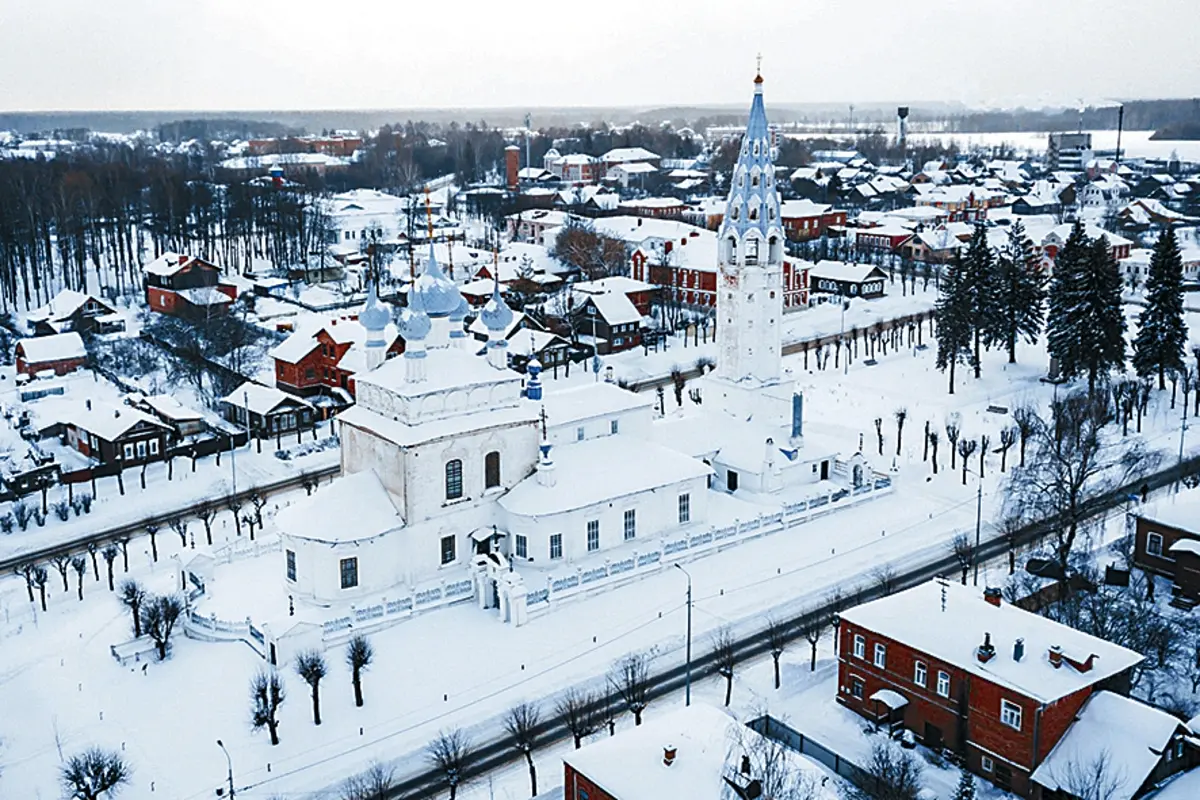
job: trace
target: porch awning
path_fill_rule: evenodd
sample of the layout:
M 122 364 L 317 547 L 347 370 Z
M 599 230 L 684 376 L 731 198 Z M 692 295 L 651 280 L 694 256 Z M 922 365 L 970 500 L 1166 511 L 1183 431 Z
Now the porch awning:
M 490 527 L 474 529 L 469 535 L 472 540 L 478 543 L 484 542 L 492 538 L 493 536 L 502 537 L 506 536 L 506 533 Z
M 882 703 L 890 709 L 894 711 L 904 707 L 908 703 L 907 699 L 895 691 L 888 689 L 881 689 L 871 695 L 869 700 Z

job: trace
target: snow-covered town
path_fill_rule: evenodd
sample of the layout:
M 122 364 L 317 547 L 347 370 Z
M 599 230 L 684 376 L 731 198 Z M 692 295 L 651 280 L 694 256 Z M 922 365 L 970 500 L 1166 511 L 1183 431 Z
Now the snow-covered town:
M 1139 84 L 1091 59 L 1092 39 L 1069 46 L 1092 65 L 1091 94 L 1127 100 L 1029 104 L 1018 98 L 1086 91 L 1064 78 L 1003 77 L 971 102 L 851 103 L 889 70 L 844 61 L 835 103 L 802 90 L 812 65 L 782 38 L 746 48 L 680 16 L 696 39 L 726 50 L 711 102 L 665 73 L 645 105 L 610 106 L 594 75 L 555 76 L 536 88 L 512 61 L 404 94 L 371 95 L 367 73 L 314 77 L 312 93 L 254 94 L 252 71 L 228 81 L 227 107 L 302 108 L 287 113 L 225 111 L 208 93 L 139 101 L 21 101 L 0 111 L 0 799 L 536 800 L 1196 800 L 1200 790 L 1200 100 L 1161 100 L 1200 72 L 1165 47 L 1160 73 Z M 317 100 L 327 80 L 369 109 L 404 101 L 425 111 L 319 111 L 350 104 Z M 1197 12 L 1151 6 L 1141 26 L 1195 30 Z M 482 115 L 474 85 L 495 82 L 508 101 Z M 153 80 L 119 59 L 111 67 L 131 92 Z M 638 92 L 662 65 L 640 60 L 625 89 Z M 467 28 L 496 21 L 497 10 L 469 3 Z M 930 96 L 893 76 L 883 96 Z M 257 64 L 296 63 L 289 53 L 256 53 Z M 22 77 L 19 99 L 50 86 Z M 301 29 L 272 16 L 273 35 Z M 984 11 L 955 10 L 986 28 Z

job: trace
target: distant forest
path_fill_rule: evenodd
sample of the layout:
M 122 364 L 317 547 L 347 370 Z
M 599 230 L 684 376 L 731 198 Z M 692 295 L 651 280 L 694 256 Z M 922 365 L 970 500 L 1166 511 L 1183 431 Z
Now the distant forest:
M 988 112 L 972 112 L 949 119 L 952 130 L 969 133 L 1022 131 L 1071 131 L 1081 127 L 1085 130 L 1117 129 L 1119 111 L 1115 105 L 1106 107 L 1089 107 L 1080 112 L 1077 108 L 1050 111 L 1025 109 Z M 1124 128 L 1128 130 L 1172 130 L 1180 126 L 1200 125 L 1200 98 L 1173 100 L 1132 101 L 1125 103 Z M 1161 138 L 1177 138 L 1165 135 Z

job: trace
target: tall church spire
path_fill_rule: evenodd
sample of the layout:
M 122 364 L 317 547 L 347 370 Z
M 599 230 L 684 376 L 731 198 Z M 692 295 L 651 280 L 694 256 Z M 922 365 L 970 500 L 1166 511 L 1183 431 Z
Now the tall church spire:
M 747 382 L 761 385 L 778 383 L 781 375 L 780 324 L 782 313 L 782 275 L 784 234 L 780 219 L 780 204 L 775 179 L 772 144 L 763 99 L 763 78 L 756 73 L 748 123 L 731 177 L 725 213 L 719 232 L 717 301 L 719 349 L 717 376 L 729 382 Z

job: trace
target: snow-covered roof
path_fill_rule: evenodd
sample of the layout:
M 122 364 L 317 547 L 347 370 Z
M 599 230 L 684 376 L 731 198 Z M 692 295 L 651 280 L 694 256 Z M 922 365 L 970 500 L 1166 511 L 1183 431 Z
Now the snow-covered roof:
M 590 295 L 617 292 L 627 294 L 635 292 L 647 292 L 656 290 L 655 285 L 625 276 L 611 276 L 591 281 L 574 283 L 572 288 L 576 291 Z
M 1200 769 L 1194 769 L 1178 774 L 1172 778 L 1156 793 L 1152 795 L 1152 800 L 1194 800 L 1200 796 Z
M 270 387 L 247 381 L 221 400 L 221 402 L 237 407 L 247 407 L 253 413 L 261 416 L 270 413 L 280 405 L 289 401 L 304 407 L 311 407 L 311 404 L 301 398 L 289 394 L 275 387 Z
M 605 737 L 565 755 L 562 760 L 608 795 L 626 800 L 718 800 L 733 796 L 723 778 L 736 774 L 747 748 L 753 752 L 758 734 L 743 726 L 724 712 L 706 704 L 696 704 L 649 717 L 645 723 L 610 737 Z M 783 764 L 776 764 L 775 768 L 805 770 L 804 757 L 785 751 Z M 664 747 L 675 747 L 675 759 L 669 766 L 664 763 Z
M 146 413 L 126 405 L 94 400 L 89 406 L 84 400 L 63 405 L 59 410 L 59 421 L 72 425 L 111 442 L 139 424 L 145 423 L 164 430 L 166 426 L 161 421 Z
M 199 260 L 195 257 L 176 253 L 168 252 L 161 255 L 143 267 L 144 272 L 163 277 L 171 276 L 187 268 L 193 263 Z
M 1134 244 L 1130 240 L 1092 224 L 1084 223 L 1084 234 L 1091 239 L 1097 239 L 1103 236 L 1107 238 L 1111 247 L 1115 247 Z M 1064 223 L 1053 228 L 1043 239 L 1043 245 L 1046 241 L 1065 243 L 1069 238 L 1074 227 L 1074 223 Z
M 289 364 L 296 364 L 318 347 L 319 343 L 311 330 L 297 330 L 281 343 L 269 351 L 269 356 L 274 359 Z
M 1188 553 L 1195 555 L 1200 555 L 1200 540 L 1183 539 L 1176 542 L 1167 549 L 1172 554 Z
M 200 420 L 204 417 L 201 413 L 183 405 L 173 395 L 162 394 L 143 397 L 143 402 L 155 412 L 164 418 L 176 421 L 189 421 Z
M 614 165 L 610 171 L 614 171 L 619 170 L 627 174 L 647 174 L 657 172 L 657 168 L 652 164 L 645 162 L 633 162 L 629 163 L 619 163 Z
M 611 150 L 604 154 L 601 158 L 604 162 L 611 163 L 620 163 L 656 160 L 660 158 L 658 155 L 641 147 L 633 147 L 629 148 L 616 148 Z
M 1046 788 L 1071 790 L 1073 778 L 1087 773 L 1097 760 L 1104 757 L 1107 777 L 1113 782 L 1112 793 L 1105 800 L 1130 800 L 1150 775 L 1182 722 L 1169 714 L 1133 699 L 1107 691 L 1099 691 L 1089 698 L 1064 736 L 1030 777 Z
M 605 293 L 586 293 L 580 296 L 580 302 L 590 301 L 595 307 L 599 315 L 610 325 L 617 325 L 641 322 L 642 317 L 635 306 L 625 293 L 618 292 L 609 292 Z
M 178 290 L 177 294 L 191 304 L 198 306 L 217 306 L 232 303 L 232 299 L 224 293 L 212 287 L 197 287 Z
M 838 261 L 822 260 L 809 269 L 810 283 L 817 278 L 823 278 L 857 283 L 867 280 L 874 273 L 882 273 L 879 267 L 868 264 L 850 264 Z
M 91 299 L 107 309 L 111 309 L 108 305 L 88 294 L 69 289 L 63 289 L 44 306 L 30 311 L 26 316 L 28 321 L 33 322 L 48 320 L 62 320 L 71 316 Z
M 347 475 L 334 481 L 314 496 L 302 498 L 277 513 L 276 522 L 281 531 L 290 536 L 329 543 L 362 541 L 384 534 L 405 524 L 389 494 L 373 469 Z
M 26 362 L 34 364 L 65 360 L 86 358 L 87 352 L 83 340 L 79 334 L 74 332 L 68 332 L 46 336 L 21 339 L 18 344 L 22 351 Z
M 237 157 L 228 159 L 218 164 L 221 168 L 233 170 L 265 169 L 276 166 L 299 166 L 303 167 L 330 166 L 346 166 L 351 163 L 347 158 L 316 153 L 289 153 L 287 154 L 266 154 L 257 156 Z
M 981 590 L 946 581 L 932 580 L 901 592 L 852 608 L 842 614 L 843 619 L 925 653 L 930 656 L 1046 704 L 1129 669 L 1143 660 L 1141 654 L 1004 602 L 996 607 L 984 599 Z M 978 660 L 975 652 L 982 643 L 988 633 L 997 655 L 985 663 Z M 1050 664 L 1048 653 L 1052 646 L 1061 647 L 1064 659 L 1060 668 Z M 1024 643 L 1024 654 L 1019 662 L 1013 658 L 1015 642 L 1020 638 Z M 1084 662 L 1095 656 L 1090 670 L 1078 670 L 1067 661 Z
M 608 383 L 593 383 L 564 390 L 546 392 L 543 401 L 547 416 L 547 422 L 550 427 L 568 426 L 587 420 L 653 406 L 653 399 Z
M 556 470 L 556 483 L 552 486 L 542 485 L 535 474 L 527 477 L 498 502 L 510 513 L 525 515 L 553 514 L 586 507 L 712 474 L 711 468 L 699 461 L 639 437 L 617 434 L 554 447 L 551 454 Z
M 782 219 L 812 217 L 820 216 L 830 212 L 832 205 L 817 203 L 807 199 L 789 200 L 780 202 L 780 215 Z

